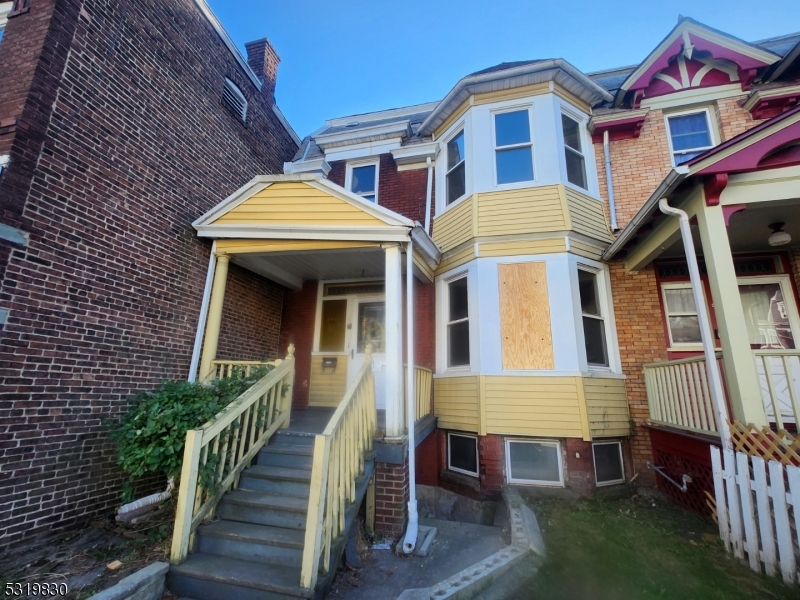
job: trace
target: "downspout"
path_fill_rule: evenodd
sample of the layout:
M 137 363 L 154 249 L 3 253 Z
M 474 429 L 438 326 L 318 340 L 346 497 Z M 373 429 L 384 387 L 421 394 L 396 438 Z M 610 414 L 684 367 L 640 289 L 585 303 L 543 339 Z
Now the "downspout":
M 431 157 L 427 157 L 427 189 L 426 194 L 425 217 L 425 232 L 430 236 L 430 229 L 432 194 L 432 176 L 433 166 Z
M 678 217 L 680 222 L 680 230 L 688 266 L 692 290 L 697 311 L 702 342 L 705 356 L 707 373 L 710 391 L 715 409 L 718 430 L 724 449 L 732 449 L 731 436 L 727 423 L 727 409 L 724 398 L 720 372 L 716 357 L 716 351 L 708 314 L 705 308 L 705 301 L 702 291 L 702 285 L 688 215 L 682 210 L 669 206 L 667 198 L 661 198 L 659 202 L 659 208 L 666 215 Z
M 603 142 L 605 165 L 605 169 L 608 194 L 609 209 L 612 231 L 616 232 L 619 229 L 617 219 L 613 186 L 612 175 L 612 165 L 610 156 L 609 139 L 609 133 L 607 129 L 603 133 Z
M 155 493 L 124 505 L 117 510 L 117 520 L 125 520 L 124 517 L 127 513 L 130 513 L 142 508 L 157 504 L 170 498 L 175 486 L 175 480 L 172 476 L 168 481 L 167 489 L 163 492 Z
M 406 326 L 407 364 L 406 387 L 408 446 L 409 482 L 409 500 L 408 505 L 409 521 L 402 548 L 405 554 L 412 554 L 416 545 L 418 530 L 418 518 L 415 482 L 415 388 L 414 356 L 413 279 L 413 243 L 410 238 L 407 245 L 406 262 Z
M 200 358 L 201 347 L 204 335 L 206 321 L 208 313 L 211 293 L 215 271 L 216 263 L 216 240 L 212 245 L 207 273 L 196 334 L 191 360 L 188 381 L 193 383 L 197 378 L 197 374 Z

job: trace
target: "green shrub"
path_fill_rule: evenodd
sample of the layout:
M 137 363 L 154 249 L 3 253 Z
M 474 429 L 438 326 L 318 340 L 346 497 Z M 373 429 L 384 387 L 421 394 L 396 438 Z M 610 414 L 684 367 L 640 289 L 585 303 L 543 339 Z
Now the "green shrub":
M 154 391 L 139 394 L 130 400 L 130 409 L 117 420 L 110 423 L 112 439 L 116 442 L 118 454 L 118 464 L 128 477 L 123 486 L 123 501 L 132 499 L 134 482 L 146 474 L 159 473 L 178 479 L 181 470 L 186 434 L 189 429 L 199 428 L 232 402 L 257 380 L 265 376 L 272 367 L 253 370 L 248 377 L 237 371 L 232 377 L 215 381 L 208 385 L 183 381 L 167 381 Z

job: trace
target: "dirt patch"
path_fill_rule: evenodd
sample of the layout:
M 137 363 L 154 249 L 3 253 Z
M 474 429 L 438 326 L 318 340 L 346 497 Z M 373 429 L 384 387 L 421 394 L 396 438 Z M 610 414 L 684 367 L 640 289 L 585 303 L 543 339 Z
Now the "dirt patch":
M 100 591 L 112 586 L 125 577 L 155 561 L 168 561 L 174 517 L 174 505 L 167 503 L 145 521 L 136 525 L 120 525 L 111 518 L 104 520 L 96 520 L 83 529 L 52 538 L 19 551 L 7 554 L 0 559 L 0 593 L 6 593 L 6 583 L 47 583 L 67 584 L 68 595 L 56 597 L 71 600 L 83 600 Z M 106 566 L 118 560 L 122 565 L 113 570 Z M 37 596 L 23 594 L 15 598 L 37 598 Z

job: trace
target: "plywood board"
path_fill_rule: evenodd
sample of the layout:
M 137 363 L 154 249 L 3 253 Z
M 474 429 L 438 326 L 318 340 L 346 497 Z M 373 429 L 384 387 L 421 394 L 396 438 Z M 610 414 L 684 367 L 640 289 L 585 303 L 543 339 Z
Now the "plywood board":
M 498 274 L 500 298 L 502 360 L 504 370 L 543 370 L 554 369 L 554 362 L 547 282 L 546 262 L 527 262 L 522 263 L 498 265 Z

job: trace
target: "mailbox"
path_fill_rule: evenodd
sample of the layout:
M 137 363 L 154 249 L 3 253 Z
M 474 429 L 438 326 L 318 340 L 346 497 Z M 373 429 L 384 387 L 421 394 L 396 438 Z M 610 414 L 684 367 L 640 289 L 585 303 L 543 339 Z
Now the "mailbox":
M 322 357 L 322 368 L 323 372 L 328 369 L 335 371 L 338 361 L 338 357 Z

